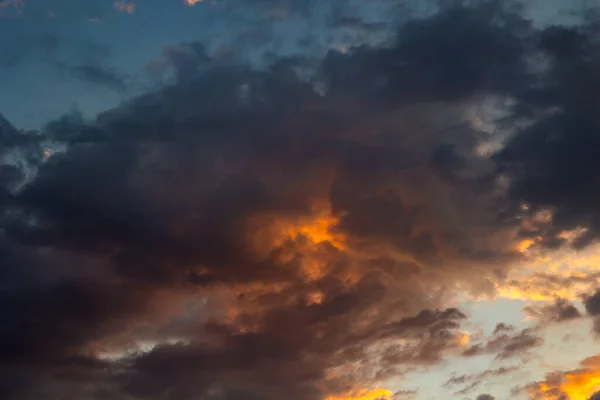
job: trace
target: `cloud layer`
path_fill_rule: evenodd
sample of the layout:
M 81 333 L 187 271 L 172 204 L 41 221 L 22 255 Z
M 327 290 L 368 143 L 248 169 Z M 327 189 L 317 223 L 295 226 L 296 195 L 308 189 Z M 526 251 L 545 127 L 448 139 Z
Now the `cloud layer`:
M 483 1 L 446 5 L 431 15 L 399 24 L 392 42 L 331 52 L 316 64 L 312 56 L 275 57 L 268 67 L 255 67 L 240 57 L 219 57 L 196 42 L 166 48 L 159 70 L 173 80 L 89 121 L 74 113 L 55 119 L 39 132 L 20 132 L 1 118 L 0 218 L 0 368 L 9 378 L 0 387 L 2 398 L 219 399 L 275 399 L 402 398 L 412 393 L 380 385 L 416 367 L 430 365 L 453 355 L 461 358 L 490 353 L 500 360 L 520 356 L 543 343 L 534 330 L 500 330 L 484 341 L 471 342 L 461 328 L 469 316 L 452 305 L 457 293 L 492 297 L 512 266 L 523 260 L 522 241 L 541 248 L 586 247 L 597 239 L 595 172 L 598 156 L 594 86 L 600 46 L 594 21 L 575 27 L 535 28 L 513 2 Z M 67 69 L 80 78 L 123 90 L 127 80 L 104 66 L 84 65 Z M 554 323 L 578 317 L 580 311 L 562 299 L 551 307 L 530 310 Z M 304 15 L 311 10 L 307 2 L 288 1 L 285 8 Z M 594 295 L 585 305 L 590 314 L 597 314 Z M 564 234 L 578 229 L 580 233 L 568 241 Z M 476 382 L 487 374 L 460 378 Z M 339 17 L 345 26 L 355 20 Z

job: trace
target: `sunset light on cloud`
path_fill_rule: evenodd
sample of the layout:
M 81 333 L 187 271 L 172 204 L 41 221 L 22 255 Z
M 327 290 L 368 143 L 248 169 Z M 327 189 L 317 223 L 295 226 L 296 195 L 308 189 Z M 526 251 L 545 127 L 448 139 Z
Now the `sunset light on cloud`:
M 352 391 L 340 396 L 330 396 L 325 399 L 328 400 L 389 400 L 393 398 L 393 393 L 385 389 L 376 388 L 372 389 L 364 389 L 356 390 Z
M 575 400 L 587 400 L 595 393 L 600 390 L 600 356 L 593 356 L 582 361 L 579 369 L 557 373 L 548 376 L 546 380 L 532 385 L 528 389 L 533 398 L 543 400 L 559 400 L 565 398 Z
M 220 0 L 144 1 L 0 0 L 0 75 L 0 396 L 1 400 L 434 400 L 600 400 L 600 91 L 600 9 L 595 2 L 564 0 L 405 0 Z

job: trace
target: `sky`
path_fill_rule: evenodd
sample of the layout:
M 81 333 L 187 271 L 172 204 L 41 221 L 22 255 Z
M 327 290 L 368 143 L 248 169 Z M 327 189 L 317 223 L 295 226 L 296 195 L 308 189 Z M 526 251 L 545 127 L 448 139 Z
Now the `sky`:
M 595 1 L 541 0 L 134 0 L 0 0 L 0 398 L 11 400 L 509 400 L 600 400 L 600 8 Z

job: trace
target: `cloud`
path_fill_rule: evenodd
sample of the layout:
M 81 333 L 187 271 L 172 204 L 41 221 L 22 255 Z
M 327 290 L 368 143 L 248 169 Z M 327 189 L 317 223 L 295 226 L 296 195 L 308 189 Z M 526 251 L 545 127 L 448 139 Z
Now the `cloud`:
M 1 169 L 0 310 L 0 367 L 14 378 L 0 390 L 22 398 L 258 399 L 391 398 L 402 389 L 388 385 L 411 368 L 434 364 L 452 355 L 494 354 L 498 360 L 522 356 L 543 342 L 534 329 L 516 331 L 500 326 L 491 338 L 472 340 L 462 327 L 469 315 L 450 305 L 457 292 L 493 296 L 514 262 L 522 260 L 519 204 L 539 199 L 520 186 L 529 180 L 511 163 L 532 162 L 519 149 L 537 120 L 512 138 L 494 160 L 479 150 L 490 136 L 476 111 L 484 99 L 497 98 L 547 107 L 525 88 L 534 87 L 529 57 L 539 51 L 556 52 L 552 31 L 538 32 L 508 1 L 446 6 L 430 16 L 401 24 L 394 42 L 331 52 L 316 66 L 311 57 L 275 57 L 270 65 L 257 68 L 233 56 L 212 55 L 198 42 L 171 46 L 148 69 L 160 80 L 169 74 L 168 82 L 90 120 L 76 114 L 59 117 L 34 135 L 6 128 L 16 147 L 43 154 L 43 143 L 64 147 L 42 161 L 38 159 L 9 162 Z M 87 62 L 74 69 L 86 79 L 116 88 L 122 81 L 109 70 Z M 312 3 L 260 1 L 259 9 L 270 9 L 277 18 L 289 10 L 307 15 Z M 567 303 L 551 309 L 562 320 L 574 314 Z M 540 206 L 572 206 L 552 196 Z M 500 178 L 510 174 L 508 198 Z M 538 160 L 542 168 L 557 150 L 551 145 L 553 153 Z M 22 164 L 35 169 L 35 174 L 24 174 Z
M 594 294 L 585 298 L 585 302 L 584 302 L 586 310 L 590 315 L 595 316 L 599 314 L 600 314 L 600 292 L 595 292 Z
M 595 241 L 598 231 L 596 190 L 591 189 L 589 177 L 595 174 L 598 148 L 595 144 L 597 123 L 592 105 L 597 101 L 595 92 L 589 89 L 597 83 L 598 45 L 597 28 L 589 24 L 571 27 L 551 26 L 540 32 L 538 46 L 543 53 L 544 65 L 537 77 L 538 84 L 527 87 L 518 98 L 524 114 L 515 116 L 527 125 L 507 141 L 504 148 L 495 156 L 510 183 L 509 192 L 510 197 L 526 205 L 526 214 L 530 216 L 544 210 L 551 215 L 547 222 L 523 230 L 540 237 L 540 246 L 553 247 L 564 245 L 580 249 Z M 581 232 L 570 244 L 560 236 L 563 232 L 577 230 Z M 590 10 L 590 21 L 596 18 L 597 10 Z
M 13 137 L 17 138 L 19 135 L 16 129 L 4 116 L 0 114 L 0 136 L 2 139 L 3 144 L 7 142 L 12 142 L 11 138 Z
M 490 369 L 479 373 L 458 375 L 452 377 L 445 382 L 444 387 L 453 387 L 461 385 L 464 387 L 456 393 L 459 394 L 464 394 L 469 391 L 473 390 L 485 382 L 486 383 L 495 377 L 511 374 L 519 370 L 519 366 L 512 366 L 508 367 L 502 367 L 495 369 Z M 485 394 L 477 397 L 486 396 L 490 396 Z
M 565 399 L 568 400 L 582 400 L 593 399 L 598 389 L 600 382 L 599 358 L 596 356 L 583 360 L 580 364 L 580 368 L 564 372 L 557 372 L 547 375 L 545 381 L 533 383 L 526 388 L 530 397 L 534 399 L 553 400 Z
M 523 308 L 523 312 L 527 315 L 537 319 L 541 322 L 561 322 L 573 320 L 581 317 L 580 311 L 572 304 L 567 301 L 558 298 L 553 304 L 537 305 L 529 305 Z
M 367 389 L 350 392 L 340 396 L 330 396 L 325 399 L 327 400 L 384 400 L 391 399 L 393 394 L 391 391 L 384 389 L 377 388 L 373 389 Z
M 543 339 L 534 328 L 526 328 L 516 332 L 512 330 L 500 329 L 497 327 L 493 335 L 486 342 L 474 344 L 464 350 L 463 355 L 468 357 L 477 356 L 483 354 L 495 354 L 497 359 L 506 359 L 516 357 L 527 357 L 531 355 L 529 350 L 543 345 Z
M 600 319 L 598 316 L 600 313 L 600 307 L 599 303 L 600 295 L 597 290 L 594 294 L 590 295 L 586 295 L 582 296 L 585 309 L 590 316 L 594 318 L 594 324 L 593 329 L 596 333 L 600 333 Z
M 329 76 L 332 87 L 337 90 L 348 88 L 361 91 L 380 89 L 381 93 L 398 101 L 404 99 L 427 101 L 433 97 L 440 100 L 458 100 L 467 96 L 487 92 L 499 95 L 511 93 L 524 77 L 523 56 L 527 53 L 526 41 L 521 40 L 528 32 L 528 22 L 518 18 L 513 20 L 510 12 L 511 2 L 502 7 L 486 2 L 479 7 L 464 9 L 449 7 L 427 19 L 409 21 L 401 27 L 397 35 L 397 45 L 390 49 L 374 51 L 367 49 L 357 49 L 355 54 L 332 54 L 325 62 L 326 72 L 328 67 L 334 72 Z M 505 19 L 503 24 L 495 24 L 492 19 L 497 16 Z M 349 58 L 358 59 L 353 63 L 346 63 Z M 453 54 L 453 58 L 445 58 L 445 54 Z M 450 31 L 454 32 L 450 37 L 445 34 Z M 390 62 L 380 62 L 383 58 Z M 356 85 L 366 85 L 361 88 Z
M 592 259 L 586 260 L 584 256 L 582 264 L 586 265 L 585 271 L 572 271 L 576 268 L 564 268 L 564 271 L 559 271 L 551 273 L 543 272 L 536 272 L 534 267 L 530 267 L 531 273 L 525 276 L 521 276 L 506 281 L 497 287 L 497 294 L 502 297 L 514 299 L 549 302 L 557 301 L 557 297 L 572 301 L 578 300 L 581 296 L 596 287 L 600 278 L 600 274 L 593 270 L 592 266 L 596 261 Z M 559 262 L 565 259 L 569 260 L 568 255 L 564 256 L 560 254 L 553 254 L 552 257 Z

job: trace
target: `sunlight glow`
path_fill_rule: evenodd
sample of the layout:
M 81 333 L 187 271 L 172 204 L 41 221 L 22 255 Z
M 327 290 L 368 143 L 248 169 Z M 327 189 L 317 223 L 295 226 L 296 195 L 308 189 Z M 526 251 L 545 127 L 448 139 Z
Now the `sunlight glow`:
M 563 373 L 559 379 L 552 377 L 529 388 L 529 393 L 531 397 L 545 400 L 558 400 L 566 398 L 570 400 L 587 400 L 596 392 L 600 389 L 600 356 L 595 356 L 584 360 L 581 364 L 582 369 L 579 369 Z
M 327 400 L 392 400 L 393 393 L 386 389 L 376 388 L 371 389 L 364 389 L 351 391 L 340 396 L 330 396 L 325 399 Z

